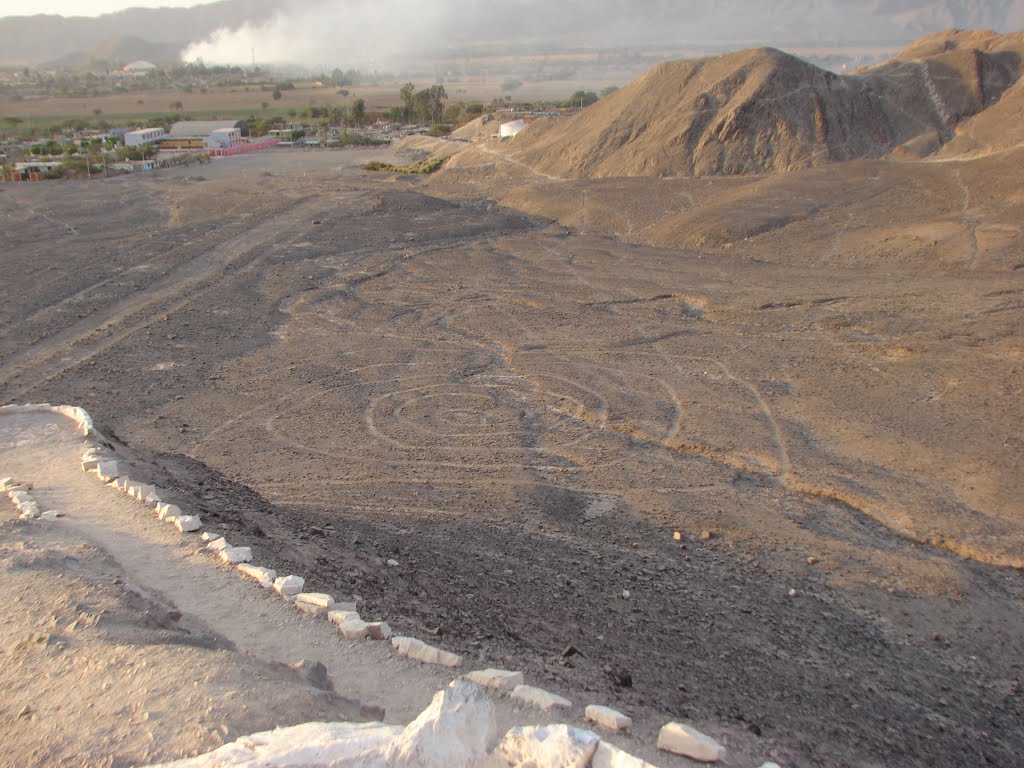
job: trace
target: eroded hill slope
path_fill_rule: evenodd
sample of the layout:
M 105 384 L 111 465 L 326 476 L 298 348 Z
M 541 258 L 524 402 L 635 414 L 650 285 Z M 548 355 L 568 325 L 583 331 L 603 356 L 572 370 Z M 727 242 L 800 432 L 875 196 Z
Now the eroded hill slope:
M 769 47 L 705 59 L 670 62 L 658 65 L 627 86 L 575 116 L 537 122 L 517 140 L 516 155 L 541 173 L 569 177 L 730 175 L 788 171 L 838 161 L 886 156 L 897 149 L 915 156 L 930 155 L 955 136 L 956 125 L 994 105 L 1019 78 L 1024 42 L 1024 34 L 966 33 L 950 32 L 923 38 L 894 59 L 875 68 L 841 76 Z

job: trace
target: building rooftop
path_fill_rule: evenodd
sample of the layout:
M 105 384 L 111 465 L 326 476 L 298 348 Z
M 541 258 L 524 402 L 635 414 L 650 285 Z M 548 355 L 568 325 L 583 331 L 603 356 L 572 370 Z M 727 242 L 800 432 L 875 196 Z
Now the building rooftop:
M 229 129 L 240 127 L 240 121 L 220 120 L 222 121 L 180 121 L 173 124 L 170 129 L 169 136 L 174 137 L 205 137 L 218 130 Z

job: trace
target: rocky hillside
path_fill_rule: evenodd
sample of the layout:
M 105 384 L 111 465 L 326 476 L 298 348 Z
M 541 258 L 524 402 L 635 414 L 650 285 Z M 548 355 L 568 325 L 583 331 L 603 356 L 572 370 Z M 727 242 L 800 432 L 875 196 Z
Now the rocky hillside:
M 967 33 L 949 32 L 923 38 L 886 64 L 841 77 L 770 47 L 705 59 L 659 64 L 628 86 L 574 116 L 538 122 L 516 139 L 518 157 L 543 173 L 573 177 L 727 175 L 786 171 L 850 159 L 886 156 L 896 150 L 916 156 L 931 154 L 955 137 L 955 126 L 995 104 L 1019 78 L 1024 48 L 1024 34 Z

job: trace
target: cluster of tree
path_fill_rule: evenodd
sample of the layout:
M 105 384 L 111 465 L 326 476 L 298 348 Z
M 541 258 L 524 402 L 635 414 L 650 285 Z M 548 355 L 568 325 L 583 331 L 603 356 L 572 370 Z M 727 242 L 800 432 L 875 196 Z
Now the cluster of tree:
M 165 72 L 173 77 L 198 76 L 206 76 L 219 77 L 230 76 L 241 77 L 246 75 L 245 71 L 241 66 L 227 65 L 205 65 L 201 59 L 194 62 L 183 63 L 163 68 Z M 248 73 L 254 77 L 262 74 L 262 70 L 256 68 Z
M 52 139 L 42 143 L 31 145 L 27 150 L 29 155 L 37 157 L 48 156 L 71 156 L 79 153 L 88 154 L 94 156 L 100 156 L 106 149 L 117 147 L 118 141 L 112 137 L 105 139 L 99 136 L 75 142 L 59 142 Z
M 82 118 L 71 118 L 48 125 L 34 124 L 26 124 L 24 119 L 14 116 L 6 116 L 2 121 L 8 136 L 13 136 L 17 130 L 19 140 L 25 142 L 31 141 L 47 135 L 54 136 L 66 133 L 80 132 L 91 128 L 105 131 L 114 127 L 112 123 L 105 119 L 97 120 L 90 120 Z
M 437 84 L 421 90 L 417 91 L 413 83 L 407 82 L 400 90 L 402 121 L 408 123 L 414 120 L 435 123 L 442 119 L 446 102 L 448 97 L 443 85 Z
M 321 82 L 329 82 L 335 86 L 340 88 L 350 86 L 357 86 L 361 85 L 364 79 L 363 75 L 360 71 L 355 69 L 343 70 L 336 68 L 332 72 L 329 78 L 321 76 Z
M 578 90 L 564 102 L 557 102 L 556 105 L 565 108 L 583 108 L 591 105 L 599 100 L 598 94 L 592 91 Z
M 116 149 L 115 154 L 118 160 L 124 161 L 129 160 L 136 161 L 150 159 L 156 156 L 157 152 L 157 147 L 153 144 L 144 144 L 136 147 L 121 146 Z
M 65 146 L 51 140 L 44 143 L 32 145 L 28 148 L 28 153 L 33 156 L 55 156 L 65 154 L 66 150 Z M 69 145 L 68 149 L 75 151 L 73 146 Z
M 283 81 L 273 84 L 273 86 L 265 85 L 261 89 L 265 91 L 268 90 L 272 90 L 272 97 L 275 101 L 281 99 L 283 95 L 283 91 L 296 89 L 294 83 L 287 81 Z
M 582 89 L 577 91 L 565 101 L 561 102 L 556 102 L 556 106 L 567 108 L 583 108 L 591 105 L 600 99 L 608 96 L 618 90 L 617 86 L 608 86 L 601 90 L 600 95 L 592 91 L 586 91 Z
M 439 118 L 416 112 L 415 108 L 399 107 L 394 107 L 379 116 L 393 123 L 409 123 L 414 121 L 431 122 L 436 129 L 443 133 L 449 132 L 453 126 L 461 125 L 481 115 L 486 111 L 493 111 L 494 107 L 486 108 L 484 104 L 477 102 L 472 103 L 459 102 L 445 106 Z
M 293 110 L 289 111 L 289 115 L 293 117 L 300 116 L 307 121 L 326 121 L 329 126 L 362 126 L 368 121 L 368 115 L 365 100 L 360 98 L 354 101 L 351 106 L 317 106 L 311 105 L 305 108 L 301 113 L 297 113 Z
M 85 176 L 113 160 L 140 160 L 152 158 L 157 155 L 157 147 L 151 144 L 135 147 L 128 147 L 118 144 L 116 140 L 94 137 L 75 142 L 60 142 L 50 140 L 29 147 L 26 154 L 30 157 L 47 158 L 60 158 L 61 167 L 50 169 L 45 173 L 46 178 L 55 179 L 70 176 Z
M 377 85 L 388 82 L 393 82 L 396 78 L 395 73 L 380 70 L 364 71 L 352 68 L 344 69 L 339 67 L 332 70 L 329 74 L 324 70 L 311 78 L 325 85 L 332 85 L 338 88 L 367 85 Z

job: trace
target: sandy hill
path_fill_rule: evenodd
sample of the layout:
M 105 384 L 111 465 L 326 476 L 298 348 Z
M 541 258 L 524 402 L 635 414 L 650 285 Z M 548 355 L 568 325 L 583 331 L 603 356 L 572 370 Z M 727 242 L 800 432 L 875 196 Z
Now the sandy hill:
M 918 156 L 932 153 L 954 137 L 954 126 L 995 104 L 1019 78 L 1024 36 L 949 32 L 919 40 L 896 58 L 878 67 L 843 76 L 824 70 L 773 48 L 760 48 L 707 59 L 669 62 L 656 66 L 628 86 L 574 116 L 538 122 L 516 140 L 518 158 L 545 174 L 574 177 L 727 175 L 785 171 L 837 161 L 884 156 L 899 148 Z
M 103 40 L 91 48 L 69 54 L 49 64 L 56 67 L 72 67 L 87 66 L 92 62 L 106 62 L 123 64 L 141 59 L 154 62 L 176 62 L 182 46 L 174 43 L 153 43 L 133 35 L 126 35 Z

